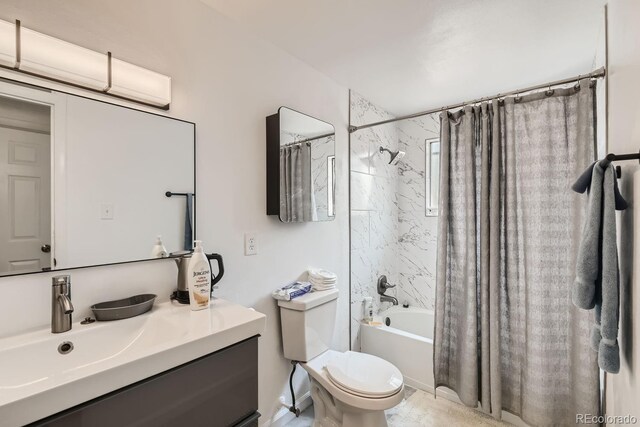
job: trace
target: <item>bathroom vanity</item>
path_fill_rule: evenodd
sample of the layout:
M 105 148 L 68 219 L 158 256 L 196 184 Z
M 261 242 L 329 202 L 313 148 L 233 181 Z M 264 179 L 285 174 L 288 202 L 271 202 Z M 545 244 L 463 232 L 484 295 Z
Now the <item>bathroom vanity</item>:
M 62 334 L 52 334 L 46 329 L 0 339 L 0 365 L 14 367 L 7 378 L 0 379 L 0 418 L 3 426 L 17 426 L 31 423 L 35 426 L 149 426 L 168 425 L 245 426 L 258 425 L 258 337 L 264 330 L 266 317 L 261 313 L 221 299 L 215 299 L 210 309 L 193 312 L 188 307 L 169 302 L 157 305 L 151 312 L 134 318 L 111 322 L 98 322 L 87 325 L 74 323 L 72 331 Z

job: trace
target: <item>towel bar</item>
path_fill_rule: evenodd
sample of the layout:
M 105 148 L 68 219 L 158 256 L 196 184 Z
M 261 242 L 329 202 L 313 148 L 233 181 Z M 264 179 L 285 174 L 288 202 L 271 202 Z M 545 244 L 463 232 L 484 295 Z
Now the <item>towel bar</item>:
M 168 191 L 165 194 L 166 197 L 179 196 L 195 196 L 195 193 L 179 193 Z
M 599 164 L 603 169 L 607 167 L 610 163 L 614 161 L 631 160 L 640 160 L 640 150 L 638 153 L 634 153 L 618 155 L 613 153 L 609 153 L 604 159 L 599 162 Z M 621 167 L 616 165 L 616 174 L 619 179 L 621 176 Z

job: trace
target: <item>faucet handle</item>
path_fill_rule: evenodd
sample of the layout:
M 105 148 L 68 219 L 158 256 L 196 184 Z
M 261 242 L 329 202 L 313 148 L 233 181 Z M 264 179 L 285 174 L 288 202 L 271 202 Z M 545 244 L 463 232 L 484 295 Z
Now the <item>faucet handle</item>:
M 71 281 L 71 276 L 69 275 L 59 275 L 61 276 L 56 276 L 52 278 L 53 285 L 69 284 Z
M 71 276 L 69 275 L 63 275 L 59 276 L 56 276 L 52 278 L 52 286 L 55 287 L 62 287 L 61 292 L 67 294 L 71 293 L 70 292 L 71 280 Z
M 386 275 L 381 275 L 378 279 L 377 284 L 377 288 L 378 294 L 383 295 L 387 289 L 393 288 L 397 285 L 391 285 L 388 281 Z

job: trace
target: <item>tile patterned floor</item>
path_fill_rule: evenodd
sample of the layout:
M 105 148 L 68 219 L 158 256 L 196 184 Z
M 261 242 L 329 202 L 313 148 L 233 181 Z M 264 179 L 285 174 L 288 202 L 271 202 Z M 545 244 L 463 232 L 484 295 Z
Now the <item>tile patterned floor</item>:
M 314 415 L 313 405 L 311 405 L 304 411 L 303 411 L 299 417 L 294 419 L 286 424 L 285 427 L 309 427 L 313 425 Z
M 510 424 L 498 421 L 493 418 L 475 410 L 441 397 L 436 399 L 433 394 L 414 389 L 400 404 L 386 412 L 387 420 L 389 427 L 478 427 L 509 426 Z
M 441 397 L 436 399 L 432 394 L 406 386 L 405 387 L 405 398 L 400 404 L 386 412 L 387 420 L 389 427 L 478 427 L 509 426 L 510 424 L 498 421 L 477 411 Z M 313 425 L 313 406 L 311 406 L 300 415 L 300 417 L 286 424 L 286 427 L 309 427 Z

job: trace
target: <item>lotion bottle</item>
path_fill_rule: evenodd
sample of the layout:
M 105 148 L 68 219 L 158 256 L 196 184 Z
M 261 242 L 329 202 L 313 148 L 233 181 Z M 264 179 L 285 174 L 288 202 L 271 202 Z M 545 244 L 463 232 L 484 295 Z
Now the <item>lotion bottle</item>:
M 162 240 L 161 235 L 158 235 L 156 241 L 155 245 L 154 245 L 151 253 L 151 257 L 154 258 L 164 258 L 168 256 L 167 250 L 163 244 Z
M 189 297 L 191 310 L 201 310 L 209 307 L 211 291 L 211 269 L 209 261 L 204 253 L 200 240 L 195 240 L 195 248 L 188 265 L 188 283 Z

